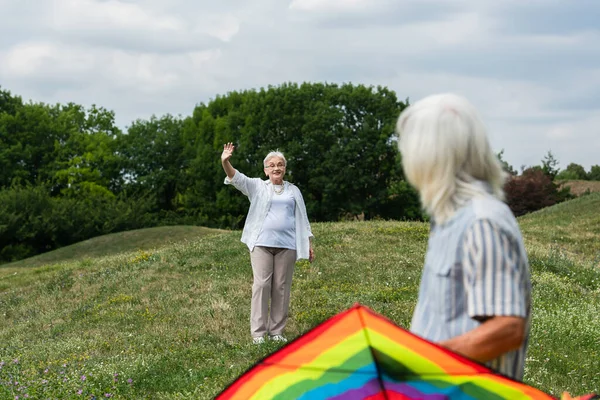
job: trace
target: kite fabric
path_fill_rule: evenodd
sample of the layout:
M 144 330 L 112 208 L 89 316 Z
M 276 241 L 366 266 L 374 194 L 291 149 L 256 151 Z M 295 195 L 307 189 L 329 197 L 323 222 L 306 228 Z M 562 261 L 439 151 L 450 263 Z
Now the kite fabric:
M 396 325 L 384 317 L 361 305 L 357 305 L 331 318 L 259 362 L 216 397 L 220 400 L 279 399 L 283 400 L 298 399 L 316 400 L 327 399 L 343 400 L 352 399 L 383 400 L 387 399 L 460 400 L 486 399 L 495 400 L 555 400 L 553 397 L 539 390 L 504 376 L 484 366 L 421 338 Z M 588 398 L 580 397 L 572 399 L 583 400 Z

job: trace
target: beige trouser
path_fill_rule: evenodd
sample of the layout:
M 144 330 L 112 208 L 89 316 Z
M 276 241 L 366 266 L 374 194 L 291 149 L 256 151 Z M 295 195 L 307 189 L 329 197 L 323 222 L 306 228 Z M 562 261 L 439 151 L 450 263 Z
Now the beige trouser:
M 250 255 L 254 279 L 252 289 L 251 312 L 250 321 L 252 337 L 259 337 L 268 333 L 272 335 L 281 334 L 287 322 L 289 306 L 292 277 L 296 259 L 296 251 L 289 249 L 255 246 Z M 269 299 L 271 308 L 269 315 Z

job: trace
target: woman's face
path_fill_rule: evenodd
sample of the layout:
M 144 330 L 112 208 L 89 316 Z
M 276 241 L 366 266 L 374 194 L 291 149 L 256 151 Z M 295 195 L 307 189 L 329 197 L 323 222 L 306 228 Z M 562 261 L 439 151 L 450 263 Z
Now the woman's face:
M 266 165 L 264 169 L 265 173 L 269 178 L 273 184 L 281 184 L 283 180 L 283 177 L 285 173 L 285 164 L 282 158 L 278 157 L 273 157 L 266 161 Z

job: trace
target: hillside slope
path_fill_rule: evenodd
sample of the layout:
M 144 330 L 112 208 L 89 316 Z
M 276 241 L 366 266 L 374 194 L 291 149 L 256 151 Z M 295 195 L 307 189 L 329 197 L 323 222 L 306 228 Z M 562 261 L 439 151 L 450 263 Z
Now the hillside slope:
M 105 235 L 93 238 L 68 246 L 19 261 L 11 263 L 0 265 L 0 269 L 5 268 L 35 267 L 49 264 L 65 262 L 71 260 L 80 260 L 125 252 L 135 250 L 146 250 L 167 245 L 174 242 L 198 238 L 210 234 L 226 232 L 221 230 L 195 226 L 163 226 L 158 227 L 134 230 Z
M 600 193 L 593 193 L 528 214 L 519 218 L 519 224 L 526 240 L 536 247 L 541 247 L 548 251 L 554 251 L 565 252 L 583 261 L 594 262 L 596 266 L 600 264 Z
M 95 396 L 131 399 L 209 399 L 255 362 L 277 348 L 277 344 L 251 345 L 249 331 L 249 306 L 252 277 L 247 249 L 239 240 L 241 232 L 236 231 L 173 241 L 150 249 L 122 251 L 116 244 L 104 248 L 103 256 L 89 256 L 26 268 L 0 269 L 0 363 L 0 398 L 14 398 L 25 393 L 34 398 L 74 398 Z M 589 263 L 591 253 L 578 239 L 593 234 L 594 226 L 586 224 L 598 199 L 590 196 L 521 218 L 533 272 L 534 315 L 525 378 L 526 382 L 550 393 L 558 394 L 564 390 L 577 394 L 600 390 L 600 270 Z M 428 234 L 428 225 L 421 223 L 370 221 L 370 222 L 314 223 L 316 259 L 314 263 L 300 262 L 296 266 L 287 334 L 292 340 L 323 320 L 359 302 L 386 316 L 401 326 L 408 327 L 415 303 Z M 546 235 L 557 226 L 569 226 L 569 251 L 556 251 Z

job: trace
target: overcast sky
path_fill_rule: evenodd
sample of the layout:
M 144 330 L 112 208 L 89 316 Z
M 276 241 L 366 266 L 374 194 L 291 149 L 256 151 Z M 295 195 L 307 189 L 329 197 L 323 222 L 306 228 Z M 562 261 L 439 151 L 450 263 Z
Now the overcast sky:
M 134 119 L 167 114 L 190 116 L 195 105 L 231 91 L 289 82 L 320 81 L 388 86 L 402 99 L 414 101 L 431 94 L 449 91 L 464 95 L 479 108 L 489 128 L 495 150 L 505 149 L 505 159 L 515 167 L 537 164 L 550 149 L 564 168 L 571 161 L 589 167 L 600 162 L 600 0 L 587 0 L 189 0 L 0 0 L 0 84 L 2 88 L 33 102 L 95 104 L 115 111 L 118 125 L 125 129 Z

